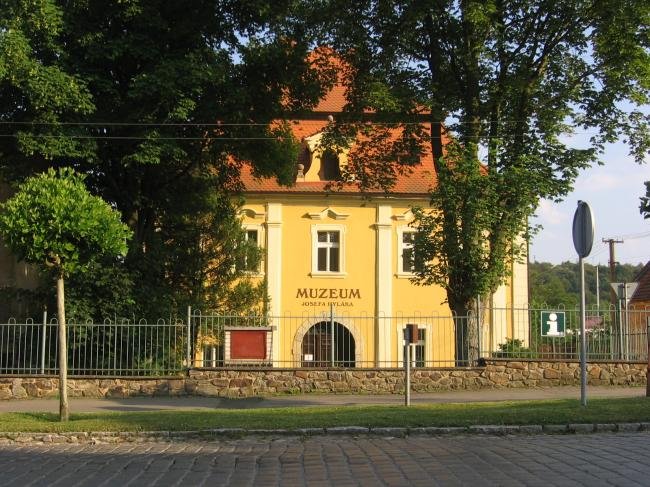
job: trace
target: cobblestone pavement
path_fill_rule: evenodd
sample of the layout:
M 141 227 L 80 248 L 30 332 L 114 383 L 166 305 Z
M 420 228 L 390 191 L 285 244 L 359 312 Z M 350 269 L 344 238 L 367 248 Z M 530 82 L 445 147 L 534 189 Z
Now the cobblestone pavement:
M 266 485 L 299 486 L 398 485 L 445 486 L 524 485 L 555 486 L 585 485 L 650 486 L 650 464 L 647 451 L 650 444 L 650 432 L 622 434 L 552 435 L 496 437 L 484 436 L 440 437 L 413 436 L 408 438 L 329 436 L 306 437 L 249 438 L 206 443 L 145 443 L 85 445 L 56 444 L 0 445 L 0 485 L 125 486 Z

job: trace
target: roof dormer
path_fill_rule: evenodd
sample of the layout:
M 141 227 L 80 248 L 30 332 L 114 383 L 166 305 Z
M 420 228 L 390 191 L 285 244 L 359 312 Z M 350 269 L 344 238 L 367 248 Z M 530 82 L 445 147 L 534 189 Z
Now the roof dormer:
M 316 181 L 335 181 L 340 180 L 342 168 L 346 161 L 346 152 L 342 151 L 337 151 L 330 148 L 325 148 L 321 145 L 322 133 L 318 133 L 304 139 L 305 146 L 299 158 L 298 182 L 303 181 L 309 182 Z

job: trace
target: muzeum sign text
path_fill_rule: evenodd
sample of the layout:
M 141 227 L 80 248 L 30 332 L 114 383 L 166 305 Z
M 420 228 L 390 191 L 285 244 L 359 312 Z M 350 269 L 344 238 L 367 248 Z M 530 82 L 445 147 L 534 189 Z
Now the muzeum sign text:
M 353 300 L 361 300 L 360 290 L 351 288 L 297 288 L 296 299 L 302 299 L 301 306 L 306 307 L 324 307 L 332 305 L 339 307 L 349 307 L 354 305 Z

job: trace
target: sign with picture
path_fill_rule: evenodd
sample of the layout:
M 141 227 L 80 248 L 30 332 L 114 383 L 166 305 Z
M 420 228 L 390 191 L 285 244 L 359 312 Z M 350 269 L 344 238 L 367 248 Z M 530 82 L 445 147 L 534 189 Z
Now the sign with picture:
M 565 312 L 559 311 L 541 311 L 541 336 L 548 337 L 565 337 Z

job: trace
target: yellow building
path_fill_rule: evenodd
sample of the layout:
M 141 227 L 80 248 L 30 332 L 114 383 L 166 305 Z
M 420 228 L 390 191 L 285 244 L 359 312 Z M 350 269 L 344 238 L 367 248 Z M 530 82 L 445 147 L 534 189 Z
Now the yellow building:
M 241 212 L 243 226 L 249 239 L 254 239 L 264 250 L 264 259 L 259 269 L 250 269 L 254 274 L 267 280 L 271 321 L 271 361 L 276 366 L 397 366 L 402 362 L 404 324 L 416 323 L 420 330 L 420 340 L 415 347 L 415 364 L 421 366 L 454 366 L 454 325 L 443 288 L 417 285 L 410 281 L 413 276 L 411 207 L 428 207 L 429 191 L 436 181 L 431 154 L 425 155 L 410 175 L 399 178 L 389 195 L 379 192 L 361 195 L 354 185 L 345 185 L 338 191 L 327 191 L 328 184 L 337 179 L 346 160 L 345 155 L 322 150 L 319 141 L 329 116 L 341 110 L 343 105 L 342 88 L 336 87 L 316 108 L 310 120 L 293 121 L 294 136 L 304 145 L 295 183 L 289 187 L 280 186 L 274 179 L 255 179 L 245 167 L 242 174 L 245 191 L 245 204 Z M 494 349 L 508 337 L 527 341 L 527 314 L 491 313 L 485 315 L 480 336 L 482 350 Z M 522 307 L 527 305 L 527 274 L 525 264 L 515 264 L 512 280 L 492 297 L 492 308 Z

